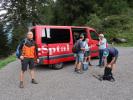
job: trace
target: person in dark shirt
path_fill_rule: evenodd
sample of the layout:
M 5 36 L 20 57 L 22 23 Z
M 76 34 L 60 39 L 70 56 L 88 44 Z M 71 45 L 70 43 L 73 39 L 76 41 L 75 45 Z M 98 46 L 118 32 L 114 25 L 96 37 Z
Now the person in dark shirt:
M 107 80 L 106 79 L 108 80 L 115 81 L 114 76 L 113 78 L 112 69 L 114 72 L 115 67 L 119 52 L 118 51 L 116 48 L 108 48 L 104 50 L 103 55 L 104 67 L 105 65 L 104 75 L 103 79 Z
M 84 54 L 85 48 L 83 43 L 84 35 L 82 34 L 81 33 L 80 38 L 81 39 L 77 40 L 77 42 L 79 50 L 77 54 L 76 55 L 75 68 L 75 72 L 80 73 L 78 74 L 82 74 L 83 73 L 82 68 L 82 63 L 84 59 Z

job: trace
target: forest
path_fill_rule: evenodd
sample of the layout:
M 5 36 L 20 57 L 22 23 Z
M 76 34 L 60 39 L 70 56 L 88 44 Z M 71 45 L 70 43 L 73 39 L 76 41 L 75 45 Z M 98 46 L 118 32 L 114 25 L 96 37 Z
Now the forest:
M 123 38 L 127 39 L 127 43 L 125 43 L 121 46 L 133 46 L 133 0 L 0 0 L 0 57 L 4 57 L 8 56 L 13 53 L 16 49 L 16 47 L 18 44 L 24 37 L 27 32 L 29 27 L 36 25 L 68 25 L 83 26 L 87 26 L 95 28 L 98 32 L 105 32 L 106 37 L 110 42 L 110 39 L 117 37 Z

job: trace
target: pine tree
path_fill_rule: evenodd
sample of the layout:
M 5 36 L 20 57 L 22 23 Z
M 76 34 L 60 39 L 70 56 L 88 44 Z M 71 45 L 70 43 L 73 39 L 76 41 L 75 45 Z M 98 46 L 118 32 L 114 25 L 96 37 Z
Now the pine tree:
M 3 25 L 1 23 L 0 25 L 0 57 L 4 57 L 9 55 L 10 53 L 10 51 L 8 43 L 8 38 L 7 33 L 6 33 Z

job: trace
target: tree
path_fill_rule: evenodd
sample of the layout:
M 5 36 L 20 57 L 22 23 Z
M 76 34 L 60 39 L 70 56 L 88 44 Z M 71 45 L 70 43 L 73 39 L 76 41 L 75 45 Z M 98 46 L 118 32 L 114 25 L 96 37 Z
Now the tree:
M 66 25 L 72 25 L 74 22 L 76 25 L 75 21 L 76 23 L 78 19 L 82 19 L 86 20 L 87 17 L 85 16 L 87 16 L 94 11 L 93 6 L 95 4 L 95 0 L 90 0 L 92 1 L 88 0 L 89 1 L 81 0 L 72 0 L 68 1 L 64 0 L 57 0 L 56 5 L 56 11 L 57 15 L 55 16 L 59 19 L 55 19 L 58 21 L 56 21 L 57 23 L 55 24 Z M 81 24 L 83 25 L 86 23 Z
M 0 57 L 8 56 L 10 53 L 10 51 L 8 43 L 8 35 L 6 34 L 6 30 L 5 30 L 3 25 L 1 23 L 0 25 Z
M 103 13 L 106 13 L 106 15 L 118 14 L 125 13 L 126 12 L 128 8 L 128 4 L 127 4 L 126 0 L 104 0 L 102 7 L 103 5 Z
M 2 8 L 8 12 L 0 18 L 3 18 L 0 21 L 3 21 L 8 30 L 7 32 L 9 35 L 10 33 L 12 37 L 11 42 L 11 47 L 12 45 L 11 49 L 14 50 L 16 49 L 16 47 L 22 38 L 24 38 L 25 34 L 28 30 L 28 28 L 32 26 L 32 25 L 43 24 L 47 22 L 42 20 L 43 19 L 42 15 L 43 16 L 44 9 L 47 7 L 48 1 L 51 1 L 49 0 L 32 0 L 34 1 L 28 0 L 6 0 L 2 2 Z

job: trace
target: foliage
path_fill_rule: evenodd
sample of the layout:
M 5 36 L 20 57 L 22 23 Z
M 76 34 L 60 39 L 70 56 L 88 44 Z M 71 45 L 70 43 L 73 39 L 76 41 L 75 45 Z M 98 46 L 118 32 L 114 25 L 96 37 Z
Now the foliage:
M 103 27 L 102 23 L 102 19 L 101 19 L 95 14 L 90 14 L 90 16 L 88 16 L 88 18 L 86 22 L 86 25 L 89 26 L 93 27 L 97 29 L 97 31 L 100 31 L 104 29 L 102 29 Z
M 8 56 L 9 53 L 10 55 L 10 51 L 8 43 L 8 37 L 6 33 L 6 30 L 5 30 L 3 25 L 0 24 L 0 58 L 4 56 Z M 5 51 L 6 51 L 6 52 L 5 53 Z
M 133 1 L 131 0 L 80 0 L 1 0 L 0 3 L 0 11 L 4 10 L 8 12 L 0 15 L 0 22 L 2 26 L 1 28 L 0 26 L 0 40 L 2 48 L 0 50 L 4 50 L 6 49 L 5 53 L 0 52 L 2 53 L 0 55 L 10 54 L 10 52 L 14 51 L 16 47 L 16 46 L 25 35 L 30 27 L 36 25 L 40 24 L 45 25 L 45 24 L 52 25 L 67 25 L 88 26 L 96 28 L 99 31 L 104 31 L 107 33 L 106 35 L 109 40 L 109 38 L 118 37 L 124 37 L 128 39 L 127 35 L 133 33 Z M 3 27 L 5 27 L 4 31 L 3 33 Z M 10 39 L 9 37 L 8 35 L 10 35 Z M 120 34 L 122 35 L 117 35 Z

